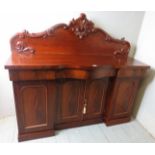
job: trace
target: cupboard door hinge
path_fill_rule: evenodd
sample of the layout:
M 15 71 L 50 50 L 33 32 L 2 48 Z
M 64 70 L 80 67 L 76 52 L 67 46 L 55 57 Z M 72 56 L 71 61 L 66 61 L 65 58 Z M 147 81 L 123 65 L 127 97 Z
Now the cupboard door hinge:
M 87 100 L 88 99 L 84 99 L 84 105 L 83 110 L 83 114 L 86 114 Z

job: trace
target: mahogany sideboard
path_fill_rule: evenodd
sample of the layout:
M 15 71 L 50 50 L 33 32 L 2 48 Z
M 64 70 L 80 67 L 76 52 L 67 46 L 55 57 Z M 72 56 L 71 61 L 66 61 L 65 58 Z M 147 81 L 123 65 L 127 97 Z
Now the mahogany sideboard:
M 13 83 L 16 112 L 19 133 L 18 140 L 20 141 L 44 137 L 54 135 L 54 130 L 78 126 L 95 123 L 103 122 L 107 125 L 119 124 L 130 120 L 135 97 L 139 88 L 141 81 L 149 67 L 149 66 L 142 63 L 128 56 L 130 48 L 130 43 L 123 38 L 119 40 L 112 37 L 103 30 L 95 27 L 93 22 L 87 19 L 85 14 L 81 14 L 79 18 L 73 20 L 68 24 L 58 24 L 43 32 L 39 33 L 30 33 L 26 31 L 19 33 L 12 37 L 10 41 L 12 54 L 5 66 L 9 71 L 10 80 L 14 82 Z

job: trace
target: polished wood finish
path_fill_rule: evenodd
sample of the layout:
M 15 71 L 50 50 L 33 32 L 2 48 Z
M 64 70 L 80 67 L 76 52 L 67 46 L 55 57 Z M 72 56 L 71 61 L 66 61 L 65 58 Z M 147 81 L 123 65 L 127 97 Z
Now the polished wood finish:
M 19 134 L 19 141 L 27 140 L 37 138 L 54 135 L 54 130 L 95 123 L 102 122 L 104 121 L 107 125 L 119 124 L 130 120 L 134 104 L 134 100 L 142 79 L 149 66 L 127 56 L 130 49 L 130 43 L 122 39 L 114 39 L 107 33 L 105 31 L 95 27 L 93 22 L 87 19 L 85 15 L 83 13 L 78 19 L 74 19 L 68 24 L 59 24 L 41 33 L 30 33 L 26 31 L 18 33 L 10 39 L 12 54 L 4 68 L 9 69 L 9 75 L 10 79 L 13 83 L 16 110 Z
M 19 140 L 23 139 L 23 135 L 27 135 L 27 133 L 32 133 L 30 132 L 38 133 L 38 131 L 43 131 L 50 130 L 53 136 L 54 132 L 54 113 L 55 101 L 56 97 L 55 94 L 56 88 L 55 83 L 46 81 L 25 81 L 23 82 L 15 82 L 13 83 L 15 96 L 16 110 L 18 121 L 19 136 Z
M 103 116 L 103 110 L 105 105 L 106 91 L 107 93 L 108 80 L 107 78 L 103 78 L 103 79 L 92 80 L 88 80 L 86 86 L 85 98 L 84 101 L 86 105 L 86 114 L 84 115 L 84 119 L 85 119 L 102 118 Z
M 110 95 L 109 101 L 107 104 L 106 110 L 107 114 L 106 113 L 104 119 L 107 125 L 115 124 L 114 121 L 115 120 L 119 120 L 117 121 L 122 120 L 123 122 L 125 118 L 128 120 L 130 120 L 132 110 L 134 101 L 138 88 L 140 81 L 140 79 L 138 78 L 118 78 L 115 82 L 113 90 L 111 94 Z M 118 122 L 116 121 L 116 125 Z
M 71 79 L 65 79 L 61 81 L 60 82 L 58 88 L 58 93 L 57 108 L 58 106 L 57 113 L 57 119 L 56 123 L 63 123 L 77 121 L 81 120 L 82 103 L 82 99 L 81 98 L 83 94 L 82 91 L 82 82 L 81 80 Z

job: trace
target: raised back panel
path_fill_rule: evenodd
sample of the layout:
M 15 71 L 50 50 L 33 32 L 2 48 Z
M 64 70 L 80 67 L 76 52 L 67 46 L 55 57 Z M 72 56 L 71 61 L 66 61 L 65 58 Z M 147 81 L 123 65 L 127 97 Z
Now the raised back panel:
M 48 122 L 47 121 L 47 113 L 46 115 L 47 107 L 47 88 L 43 85 L 31 85 L 23 87 L 22 87 L 20 95 L 21 95 L 21 103 L 23 104 L 24 114 L 23 112 L 24 117 L 25 129 L 30 129 L 38 127 L 46 127 Z
M 130 115 L 132 108 L 132 107 L 136 93 L 138 89 L 139 81 L 140 80 L 135 78 L 131 79 L 129 79 L 123 78 L 125 79 L 121 78 L 123 79 L 118 79 L 116 83 L 115 91 L 116 95 L 112 102 L 114 102 L 112 114 L 112 117 L 115 118 L 126 117 Z
M 125 41 L 124 39 L 120 40 L 112 38 L 109 34 L 105 32 L 105 31 L 98 28 L 95 28 L 94 23 L 90 21 L 87 19 L 85 14 L 81 14 L 81 16 L 77 19 L 73 19 L 68 25 L 64 24 L 60 24 L 56 25 L 45 31 L 40 33 L 30 33 L 27 31 L 21 32 L 23 33 L 17 33 L 11 40 L 11 49 L 13 53 L 16 57 L 23 55 L 31 55 L 31 60 L 35 59 L 48 58 L 53 54 L 64 55 L 97 55 L 97 56 L 101 55 L 110 58 L 110 57 L 115 58 L 121 60 L 125 60 L 127 59 L 130 46 L 129 42 Z
M 81 106 L 83 102 L 81 99 L 83 84 L 81 80 L 70 79 L 66 79 L 61 81 L 61 85 L 59 85 L 59 95 L 58 103 L 58 108 L 57 123 L 62 123 L 74 121 L 78 121 L 81 120 L 81 113 L 82 109 Z

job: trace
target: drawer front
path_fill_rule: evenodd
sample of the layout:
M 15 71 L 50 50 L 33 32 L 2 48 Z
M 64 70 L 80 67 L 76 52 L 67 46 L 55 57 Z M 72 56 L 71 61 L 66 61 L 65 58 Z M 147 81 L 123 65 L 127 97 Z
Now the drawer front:
M 114 68 L 108 67 L 101 67 L 94 69 L 91 73 L 91 79 L 99 79 L 107 77 L 111 77 L 116 75 L 116 70 Z
M 101 78 L 114 76 L 116 74 L 115 69 L 114 69 L 110 67 L 100 67 L 90 70 L 74 69 L 68 69 L 60 71 L 57 71 L 56 74 L 56 78 L 66 78 L 81 79 L 101 79 Z
M 115 75 L 115 70 L 111 68 L 95 68 L 97 69 L 89 70 L 75 69 L 71 69 L 53 70 L 11 70 L 9 71 L 10 79 L 10 80 L 15 81 L 19 81 L 36 80 L 46 80 L 63 79 L 100 79 L 106 77 L 110 77 Z
M 31 80 L 51 80 L 55 79 L 55 72 L 50 70 L 44 70 L 46 71 L 42 70 L 25 70 L 17 71 L 11 70 L 9 71 L 10 79 L 10 80 L 14 81 L 18 81 Z
M 146 69 L 144 68 L 122 68 L 124 69 L 120 69 L 118 72 L 117 77 L 143 77 L 145 75 Z
M 65 69 L 63 70 L 57 71 L 56 74 L 56 78 L 59 79 L 70 79 L 68 78 L 77 79 L 85 79 L 89 78 L 89 72 L 87 70 L 73 69 Z

